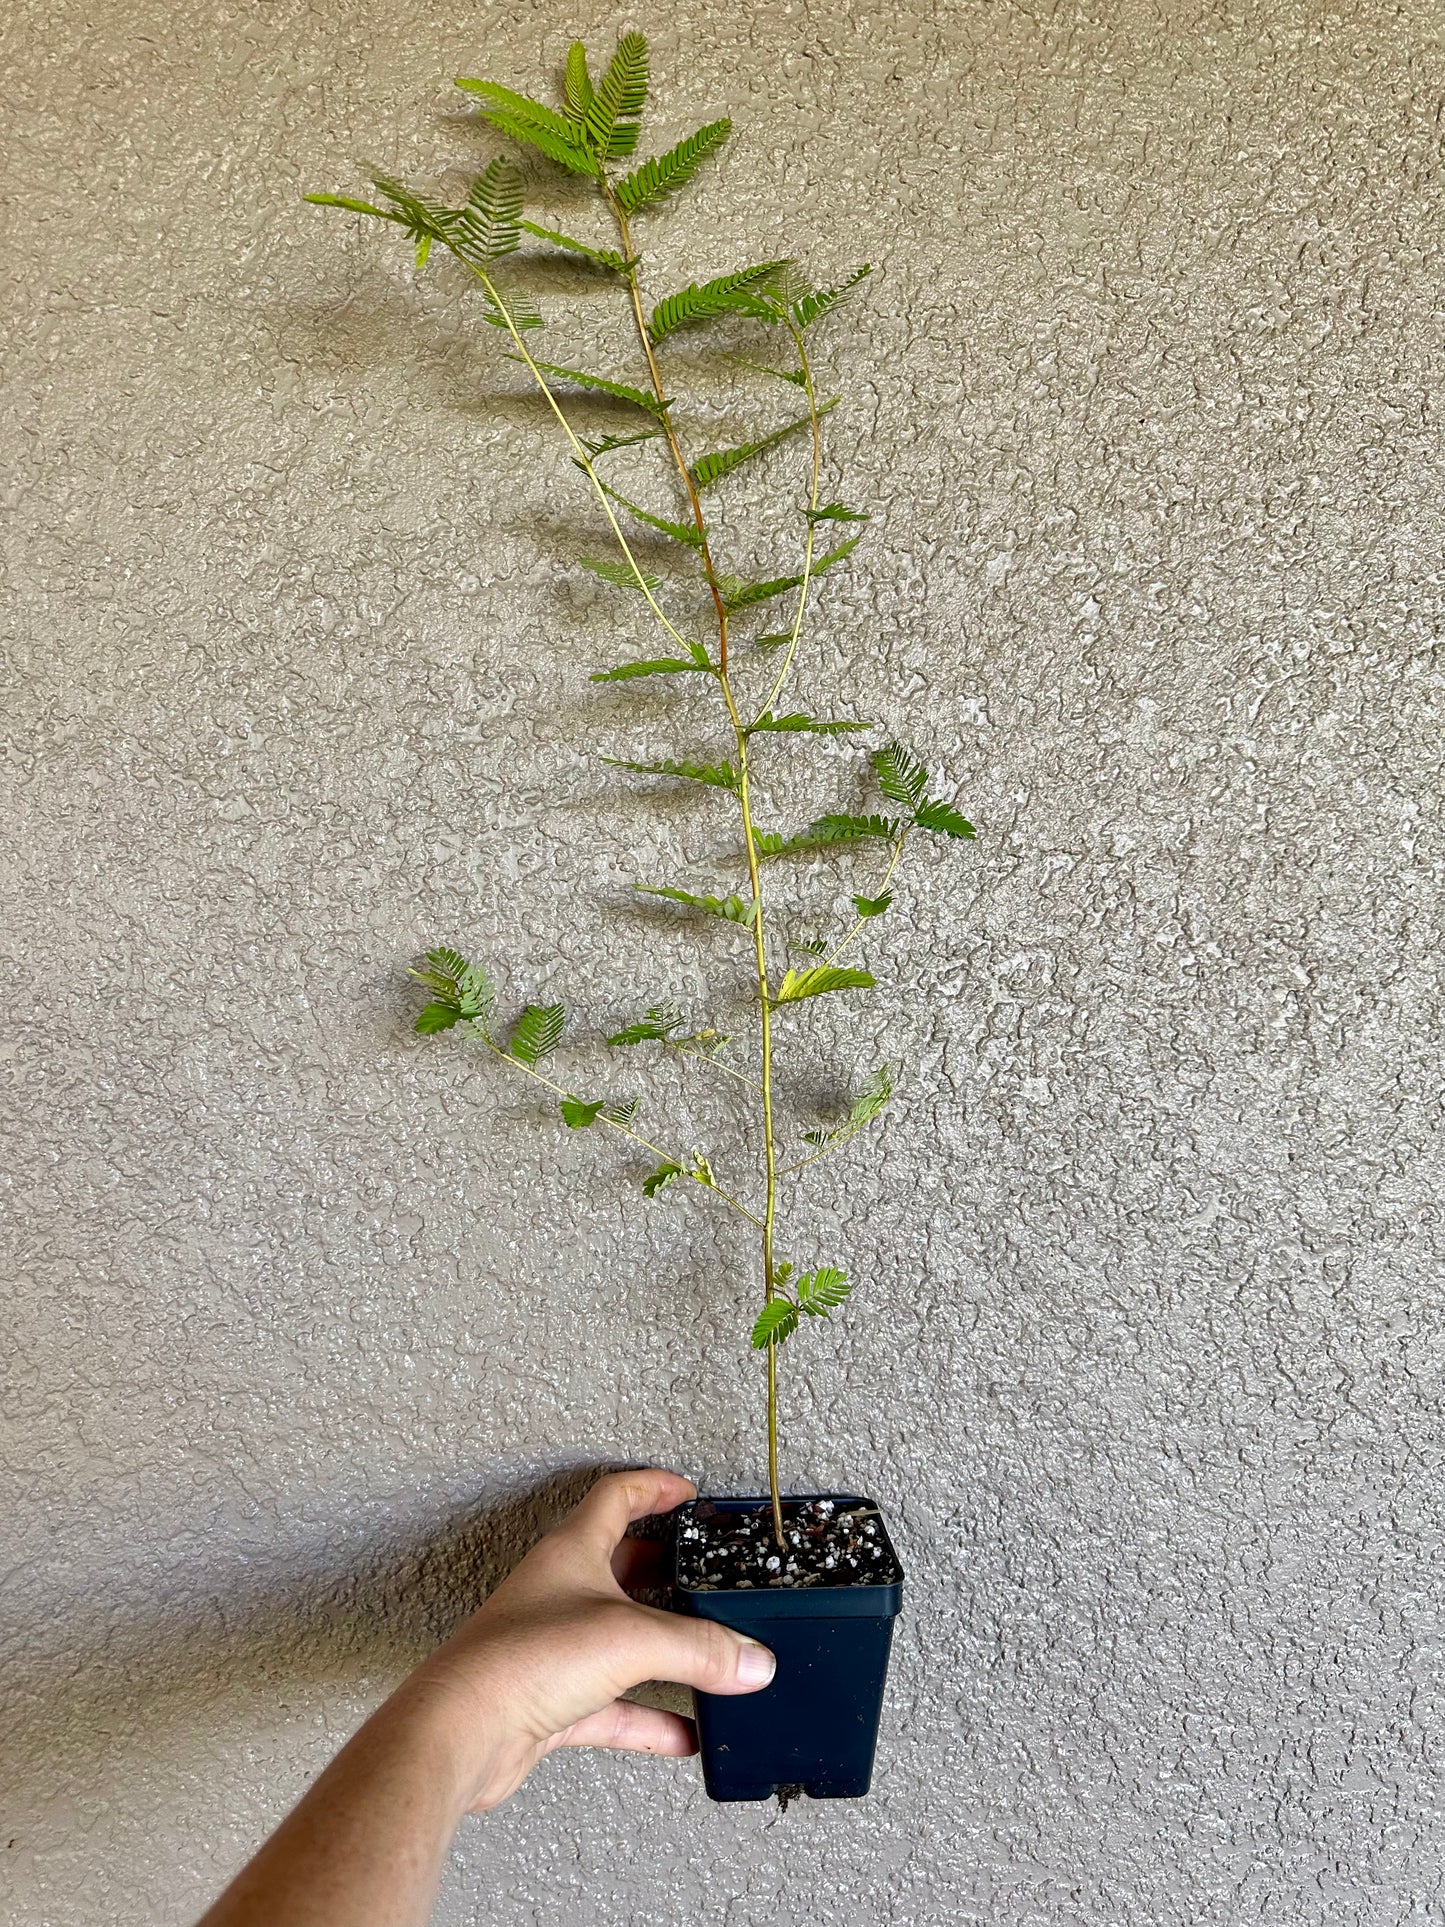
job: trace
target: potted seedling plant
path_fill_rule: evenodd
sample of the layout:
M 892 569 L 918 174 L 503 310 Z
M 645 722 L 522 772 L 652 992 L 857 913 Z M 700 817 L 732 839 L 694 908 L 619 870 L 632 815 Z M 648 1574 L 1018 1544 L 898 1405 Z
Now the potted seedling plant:
M 650 159 L 635 159 L 650 80 L 647 41 L 629 31 L 595 78 L 581 43 L 571 46 L 555 107 L 483 78 L 458 80 L 492 129 L 585 187 L 595 206 L 579 236 L 524 217 L 524 177 L 506 155 L 492 160 L 459 199 L 375 176 L 375 200 L 325 193 L 308 198 L 391 225 L 414 247 L 417 269 L 445 254 L 464 269 L 472 310 L 535 389 L 597 514 L 602 549 L 581 564 L 620 598 L 635 598 L 656 631 L 651 651 L 595 670 L 593 683 L 687 690 L 713 747 L 651 760 L 604 759 L 647 783 L 682 787 L 708 809 L 728 805 L 732 843 L 706 878 L 639 880 L 640 893 L 717 927 L 733 966 L 745 973 L 751 1034 L 726 1036 L 702 1015 L 658 1001 L 606 1040 L 616 1053 L 669 1053 L 725 1086 L 751 1115 L 757 1167 L 749 1171 L 674 1140 L 638 1095 L 577 1088 L 556 1060 L 566 1021 L 561 1003 L 530 1004 L 504 1024 L 489 968 L 451 945 L 433 947 L 411 973 L 428 996 L 415 1024 L 423 1035 L 459 1031 L 499 1066 L 549 1093 L 562 1127 L 605 1135 L 646 1156 L 638 1187 L 648 1204 L 688 1191 L 731 1216 L 756 1257 L 756 1296 L 742 1327 L 765 1371 L 767 1496 L 698 1500 L 676 1526 L 676 1595 L 682 1610 L 716 1618 L 765 1641 L 779 1657 L 773 1685 L 754 1697 L 697 1696 L 706 1785 L 714 1799 L 859 1796 L 868 1789 L 901 1571 L 875 1502 L 855 1493 L 784 1495 L 780 1467 L 780 1368 L 797 1333 L 842 1306 L 852 1287 L 837 1252 L 799 1252 L 788 1235 L 788 1194 L 802 1176 L 873 1127 L 892 1096 L 895 1072 L 882 1062 L 860 1083 L 845 1116 L 800 1130 L 781 1099 L 777 1069 L 820 999 L 857 999 L 864 1015 L 875 978 L 860 954 L 887 923 L 898 865 L 918 842 L 974 836 L 952 801 L 931 794 L 927 770 L 897 741 L 871 750 L 872 803 L 828 812 L 789 832 L 757 822 L 757 782 L 783 752 L 872 730 L 870 722 L 817 713 L 801 692 L 817 584 L 850 561 L 869 517 L 837 496 L 825 454 L 824 425 L 838 398 L 821 393 L 814 342 L 867 278 L 866 265 L 815 286 L 795 261 L 770 257 L 657 294 L 644 283 L 644 237 L 732 133 L 720 117 Z M 600 371 L 553 362 L 538 344 L 545 318 L 510 258 L 534 246 L 579 263 L 616 297 L 617 336 Z M 776 384 L 790 406 L 764 432 L 730 438 L 701 432 L 683 399 L 674 349 L 720 343 L 734 372 L 743 335 L 748 369 Z M 783 573 L 760 573 L 721 547 L 712 505 L 762 475 L 780 482 L 763 506 L 765 535 L 793 532 L 797 561 Z M 867 879 L 827 935 L 799 937 L 779 905 L 800 862 L 822 867 L 868 858 Z

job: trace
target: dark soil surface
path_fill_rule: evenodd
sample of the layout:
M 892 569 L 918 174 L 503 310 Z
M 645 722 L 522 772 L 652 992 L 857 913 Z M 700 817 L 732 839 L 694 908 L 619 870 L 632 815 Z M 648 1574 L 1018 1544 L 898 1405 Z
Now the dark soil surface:
M 770 1507 L 765 1503 L 743 1511 L 701 1499 L 681 1511 L 677 1531 L 677 1572 L 679 1585 L 694 1592 L 770 1588 L 831 1587 L 890 1584 L 902 1579 L 901 1571 L 878 1510 L 865 1502 L 825 1499 L 784 1502 L 785 1549 L 777 1546 Z

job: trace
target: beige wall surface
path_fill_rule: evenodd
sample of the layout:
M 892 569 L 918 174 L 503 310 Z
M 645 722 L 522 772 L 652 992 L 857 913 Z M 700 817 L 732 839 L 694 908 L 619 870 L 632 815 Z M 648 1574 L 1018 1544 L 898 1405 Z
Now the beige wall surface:
M 494 151 L 447 80 L 468 71 L 532 85 L 578 33 L 651 32 L 662 142 L 730 109 L 733 149 L 655 229 L 654 288 L 774 252 L 881 272 L 822 355 L 840 390 L 829 473 L 875 516 L 867 543 L 823 592 L 817 698 L 906 733 L 960 795 L 979 841 L 921 857 L 870 953 L 887 996 L 823 1016 L 788 1088 L 805 1100 L 892 1056 L 901 1093 L 879 1145 L 828 1168 L 796 1226 L 860 1281 L 853 1306 L 800 1350 L 788 1411 L 793 1479 L 879 1492 L 912 1575 L 874 1797 L 860 1805 L 715 1809 L 691 1766 L 567 1756 L 455 1844 L 440 1922 L 1175 1927 L 1442 1921 L 1440 822 L 1442 20 L 1437 7 L 1062 0 L 681 4 L 622 24 L 599 6 L 319 0 L 14 0 L 7 15 L 3 1193 L 7 1305 L 0 1443 L 0 1882 L 7 1918 L 48 1927 L 185 1923 L 305 1784 L 342 1733 L 592 1465 L 659 1458 L 733 1491 L 757 1484 L 760 1376 L 744 1341 L 751 1258 L 699 1197 L 642 1205 L 631 1161 L 554 1125 L 458 1044 L 413 1039 L 403 968 L 424 940 L 451 938 L 495 959 L 512 997 L 566 994 L 590 1036 L 673 987 L 728 986 L 727 944 L 629 908 L 629 882 L 701 867 L 725 847 L 718 817 L 600 768 L 595 756 L 709 747 L 685 700 L 588 686 L 635 637 L 610 590 L 579 575 L 599 519 L 453 273 L 417 276 L 390 237 L 299 199 L 380 166 L 432 179 Z M 601 338 L 603 311 L 582 275 L 538 270 L 554 360 Z M 776 813 L 851 802 L 855 750 L 824 744 Z M 768 475 L 730 495 L 739 554 Z

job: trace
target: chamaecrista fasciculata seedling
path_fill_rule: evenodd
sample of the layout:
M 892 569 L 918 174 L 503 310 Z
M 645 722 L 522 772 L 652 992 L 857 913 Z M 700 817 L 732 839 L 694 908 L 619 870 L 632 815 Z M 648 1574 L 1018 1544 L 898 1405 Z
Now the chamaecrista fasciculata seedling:
M 509 1027 L 499 1024 L 490 972 L 451 947 L 432 948 L 412 974 L 430 996 L 415 1025 L 424 1034 L 460 1027 L 504 1064 L 552 1092 L 568 1129 L 604 1128 L 655 1160 L 640 1189 L 651 1200 L 669 1186 L 700 1188 L 746 1223 L 759 1245 L 761 1301 L 750 1336 L 766 1360 L 768 1465 L 775 1535 L 783 1543 L 779 1471 L 778 1356 L 805 1318 L 827 1317 L 851 1291 L 841 1267 L 780 1256 L 780 1204 L 788 1183 L 859 1136 L 890 1102 L 894 1072 L 882 1063 L 863 1081 L 842 1120 L 802 1132 L 798 1155 L 784 1150 L 776 1066 L 801 1007 L 822 996 L 867 994 L 876 978 L 855 960 L 860 941 L 890 912 L 898 864 L 915 833 L 963 839 L 975 833 L 951 802 L 928 795 L 928 771 L 895 741 L 871 754 L 880 810 L 826 813 L 792 834 L 759 827 L 753 808 L 757 765 L 812 738 L 866 733 L 874 725 L 794 708 L 814 585 L 852 555 L 867 517 L 825 487 L 824 424 L 838 397 L 820 398 L 810 343 L 870 273 L 861 266 L 834 285 L 816 288 L 792 260 L 766 259 L 689 284 L 654 301 L 644 290 L 640 228 L 663 211 L 732 133 L 728 118 L 713 120 L 662 154 L 633 165 L 650 81 L 647 41 L 628 31 L 595 83 L 582 44 L 571 46 L 556 109 L 489 80 L 459 79 L 494 129 L 590 187 L 599 218 L 583 239 L 524 218 L 524 178 L 509 158 L 493 159 L 457 206 L 387 176 L 374 177 L 376 202 L 322 193 L 307 198 L 395 225 L 414 247 L 418 270 L 441 249 L 471 276 L 476 318 L 492 327 L 538 391 L 603 521 L 611 551 L 581 564 L 623 596 L 639 597 L 657 633 L 656 653 L 597 671 L 590 680 L 608 685 L 677 676 L 716 705 L 717 760 L 608 761 L 645 779 L 693 786 L 703 802 L 729 801 L 741 836 L 733 878 L 709 884 L 637 883 L 639 892 L 677 905 L 681 916 L 713 920 L 747 958 L 756 1031 L 748 1046 L 659 1003 L 606 1040 L 614 1049 L 669 1051 L 727 1082 L 758 1123 L 756 1191 L 735 1170 L 697 1149 L 668 1146 L 638 1097 L 580 1095 L 545 1069 L 564 1034 L 562 1004 L 528 1005 Z M 525 242 L 585 264 L 617 292 L 632 367 L 618 351 L 605 375 L 544 360 L 535 345 L 544 320 L 535 301 L 503 266 Z M 668 352 L 719 321 L 749 331 L 761 345 L 725 357 L 791 392 L 795 412 L 753 438 L 699 447 Z M 768 883 L 797 856 L 878 852 L 879 872 L 828 939 L 784 936 Z M 743 470 L 780 476 L 779 491 L 760 506 L 769 532 L 781 521 L 797 530 L 797 567 L 766 579 L 730 572 L 709 507 Z M 786 460 L 798 448 L 800 475 Z

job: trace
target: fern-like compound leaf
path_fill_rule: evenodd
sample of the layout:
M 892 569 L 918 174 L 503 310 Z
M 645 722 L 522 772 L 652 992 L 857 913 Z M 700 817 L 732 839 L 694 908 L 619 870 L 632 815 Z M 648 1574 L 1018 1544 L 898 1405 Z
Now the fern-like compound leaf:
M 804 1132 L 805 1140 L 819 1146 L 837 1145 L 846 1142 L 882 1111 L 891 1100 L 894 1088 L 891 1068 L 885 1064 L 869 1077 L 851 1101 L 849 1116 L 839 1125 L 831 1129 Z
M 800 972 L 789 969 L 771 1002 L 776 1006 L 801 1001 L 819 995 L 845 989 L 874 987 L 876 980 L 871 973 L 851 967 L 825 966 Z
M 641 1106 L 641 1098 L 631 1098 L 620 1104 L 609 1106 L 604 1109 L 603 1114 L 607 1121 L 623 1129 L 628 1129 L 635 1120 Z
M 763 733 L 810 733 L 833 735 L 868 731 L 875 727 L 874 723 L 815 719 L 796 711 L 776 718 L 771 711 L 766 711 L 748 727 L 746 734 Z
M 655 590 L 659 586 L 660 578 L 645 572 L 640 573 L 627 563 L 606 559 L 580 557 L 579 561 L 581 566 L 600 578 L 621 587 L 631 589 L 639 593 Z
M 634 152 L 647 95 L 649 75 L 648 45 L 643 35 L 631 31 L 620 38 L 614 56 L 588 104 L 584 116 L 587 133 L 597 154 L 604 159 L 622 159 Z
M 593 247 L 559 231 L 553 230 L 522 219 L 518 224 L 521 230 L 573 253 L 590 259 L 601 266 L 619 274 L 625 274 L 629 265 L 622 255 L 614 250 Z
M 459 952 L 449 947 L 438 947 L 425 953 L 425 968 L 411 968 L 408 974 L 432 994 L 434 1001 L 425 1008 L 414 1027 L 424 1035 L 448 1028 L 457 1021 L 476 1022 L 485 1030 L 490 1020 L 495 1001 L 495 988 L 488 972 L 482 966 L 469 964 Z
M 756 1319 L 751 1331 L 751 1342 L 754 1349 L 762 1350 L 772 1346 L 781 1346 L 797 1331 L 799 1323 L 799 1309 L 789 1297 L 777 1296 L 768 1301 Z
M 914 822 L 918 828 L 960 839 L 973 839 L 976 834 L 974 827 L 951 804 L 938 800 L 932 800 L 923 804 L 916 812 Z
M 514 330 L 518 333 L 544 326 L 544 320 L 530 295 L 515 289 L 505 290 L 498 288 L 494 283 L 482 290 L 488 306 L 480 311 L 480 319 L 489 325 L 502 329 L 511 334 Z
M 629 385 L 587 372 L 538 361 L 534 365 L 543 372 L 585 388 L 606 394 L 612 398 L 628 402 L 656 416 L 667 404 L 659 402 L 656 397 Z
M 857 270 L 845 282 L 834 288 L 826 290 L 807 290 L 788 302 L 786 314 L 799 329 L 804 329 L 845 302 L 871 272 L 871 268 L 865 265 Z
M 649 160 L 617 184 L 614 190 L 624 212 L 629 216 L 661 202 L 677 192 L 689 182 L 705 159 L 724 143 L 732 131 L 731 120 L 724 118 L 700 128 L 666 153 Z
M 565 1008 L 560 1004 L 546 1006 L 528 1006 L 517 1020 L 509 1046 L 510 1054 L 521 1063 L 533 1068 L 556 1047 L 561 1038 L 565 1022 Z
M 642 762 L 602 757 L 602 762 L 637 773 L 681 778 L 704 785 L 735 792 L 738 786 L 737 773 L 731 764 L 707 765 L 694 762 L 665 759 L 655 762 Z
M 782 842 L 776 851 L 768 851 L 769 855 L 809 851 L 869 839 L 893 841 L 906 826 L 901 822 L 876 815 L 860 816 L 843 813 L 832 813 L 817 819 L 805 829 Z
M 529 145 L 572 172 L 585 175 L 597 175 L 598 164 L 588 145 L 586 119 L 565 117 L 548 107 L 499 84 L 478 79 L 457 78 L 456 86 L 481 98 L 481 114 L 494 128 L 520 143 Z
M 638 520 L 686 546 L 695 550 L 700 548 L 704 538 L 702 532 L 695 526 L 686 525 L 652 514 L 600 480 L 598 484 L 611 499 L 617 502 Z
M 799 1308 L 812 1316 L 827 1317 L 831 1310 L 844 1302 L 851 1289 L 845 1273 L 836 1267 L 823 1266 L 798 1278 L 795 1288 Z
M 648 659 L 619 665 L 606 671 L 593 673 L 588 679 L 593 682 L 611 682 L 632 680 L 655 675 L 710 672 L 713 667 L 701 645 L 695 645 L 703 660 L 675 658 Z
M 654 308 L 649 324 L 649 334 L 654 345 L 676 331 L 728 312 L 758 313 L 757 290 L 787 264 L 781 260 L 762 263 L 721 276 L 702 284 L 694 283 L 665 299 Z
M 325 206 L 333 206 L 406 226 L 406 216 L 395 210 L 388 210 L 357 199 L 325 192 L 308 194 L 302 198 L 308 203 Z
M 451 1027 L 461 1020 L 461 1014 L 453 1005 L 440 1001 L 433 1001 L 424 1007 L 415 1021 L 414 1030 L 421 1035 L 434 1034 Z
M 682 1166 L 669 1160 L 663 1162 L 642 1181 L 643 1194 L 650 1198 L 655 1196 L 668 1184 L 682 1175 Z
M 869 919 L 886 913 L 894 900 L 891 892 L 886 892 L 877 898 L 871 898 L 861 895 L 854 895 L 851 900 L 860 918 Z
M 617 450 L 660 438 L 664 431 L 659 428 L 630 435 L 609 435 L 597 438 L 578 437 L 579 442 L 594 462 L 602 456 Z M 574 466 L 585 469 L 585 464 L 575 460 Z
M 638 1020 L 605 1040 L 609 1047 L 628 1047 L 649 1041 L 666 1041 L 672 1031 L 680 1027 L 684 1021 L 682 1013 L 672 1004 L 649 1008 L 644 1019 Z
M 730 612 L 750 607 L 800 586 L 805 578 L 800 574 L 750 584 L 728 578 L 721 578 L 726 606 Z M 851 554 L 862 537 L 854 537 L 828 552 L 813 563 L 810 573 L 810 579 L 821 575 Z
M 768 435 L 754 441 L 709 453 L 700 458 L 691 470 L 693 482 L 699 491 L 705 490 L 756 456 L 774 447 L 811 424 L 812 414 L 805 414 L 790 421 Z M 838 404 L 835 396 L 817 410 L 820 419 Z
M 835 502 L 821 508 L 804 511 L 806 519 L 814 525 L 824 521 L 851 522 L 868 522 L 871 518 L 868 513 L 853 510 L 840 503 Z
M 891 742 L 874 754 L 873 761 L 879 789 L 886 798 L 905 807 L 912 813 L 922 804 L 929 775 L 922 763 L 896 742 Z
M 560 1110 L 563 1120 L 569 1129 L 581 1129 L 590 1127 L 604 1110 L 605 1100 L 581 1100 L 574 1096 L 567 1096 L 560 1101 Z
M 585 47 L 581 41 L 575 41 L 569 48 L 565 70 L 564 99 L 569 113 L 576 121 L 584 120 L 593 99 L 593 89 L 588 69 Z
M 712 894 L 695 894 L 679 888 L 635 885 L 635 889 L 640 893 L 675 901 L 703 913 L 725 919 L 749 928 L 753 926 L 759 910 L 759 903 L 753 899 L 744 899 L 734 894 L 724 899 Z

